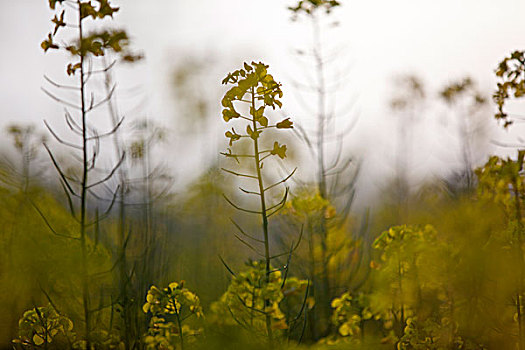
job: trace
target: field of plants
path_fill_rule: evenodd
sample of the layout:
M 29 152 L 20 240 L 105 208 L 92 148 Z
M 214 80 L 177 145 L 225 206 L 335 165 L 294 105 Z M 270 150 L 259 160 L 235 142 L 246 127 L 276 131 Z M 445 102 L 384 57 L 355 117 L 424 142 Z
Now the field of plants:
M 525 95 L 525 51 L 504 52 L 494 73 L 498 83 L 486 97 L 471 78 L 465 77 L 442 87 L 434 94 L 453 118 L 461 165 L 449 176 L 414 184 L 408 155 L 413 149 L 413 124 L 428 93 L 421 81 L 412 74 L 400 79 L 389 109 L 397 118 L 398 147 L 387 156 L 396 164 L 391 181 L 381 186 L 381 200 L 365 208 L 355 208 L 355 198 L 360 186 L 361 162 L 345 145 L 354 124 L 343 125 L 329 104 L 332 85 L 326 75 L 334 61 L 325 56 L 319 23 L 347 4 L 334 0 L 301 0 L 286 9 L 293 21 L 312 26 L 312 47 L 300 54 L 311 62 L 311 94 L 315 109 L 307 111 L 313 121 L 308 125 L 285 110 L 282 80 L 266 61 L 240 61 L 216 83 L 223 96 L 215 102 L 223 114 L 211 117 L 222 120 L 217 161 L 179 190 L 173 191 L 173 177 L 153 155 L 164 152 L 183 153 L 187 150 L 163 150 L 168 131 L 154 121 L 123 116 L 116 93 L 119 80 L 115 67 L 137 65 L 149 54 L 132 46 L 130 33 L 110 26 L 120 9 L 112 0 L 41 0 L 49 3 L 51 32 L 42 34 L 41 50 L 64 59 L 63 76 L 46 76 L 42 92 L 63 109 L 63 115 L 46 119 L 41 129 L 33 125 L 12 123 L 6 131 L 13 151 L 0 160 L 0 349 L 308 349 L 525 349 L 525 143 L 509 144 L 511 157 L 485 156 L 480 167 L 478 147 L 484 124 L 496 120 L 502 130 L 513 131 L 524 118 L 507 111 Z M 192 113 L 207 114 L 206 104 L 184 89 L 179 97 Z M 181 71 L 178 82 L 187 78 Z

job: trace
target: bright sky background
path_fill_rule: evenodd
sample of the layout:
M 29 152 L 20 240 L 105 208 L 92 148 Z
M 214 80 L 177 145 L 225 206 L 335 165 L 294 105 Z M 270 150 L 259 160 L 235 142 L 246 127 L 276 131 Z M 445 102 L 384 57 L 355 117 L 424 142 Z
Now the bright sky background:
M 494 70 L 500 60 L 513 50 L 525 48 L 525 0 L 366 0 L 342 0 L 343 7 L 335 11 L 333 19 L 340 21 L 341 26 L 328 32 L 323 41 L 326 47 L 345 47 L 335 68 L 350 67 L 347 87 L 337 95 L 337 105 L 344 106 L 348 100 L 356 99 L 360 118 L 347 146 L 362 153 L 367 162 L 364 170 L 370 173 L 386 174 L 392 169 L 382 164 L 385 158 L 391 158 L 392 118 L 385 109 L 392 90 L 391 78 L 404 73 L 414 73 L 422 77 L 432 92 L 447 82 L 470 75 L 478 82 L 482 91 L 489 95 L 495 88 Z M 122 7 L 116 16 L 118 25 L 127 29 L 133 40 L 133 45 L 145 53 L 147 61 L 138 67 L 120 71 L 121 85 L 130 87 L 140 85 L 144 98 L 130 102 L 140 103 L 142 111 L 176 130 L 177 126 L 170 82 L 172 69 L 190 55 L 208 58 L 212 64 L 207 82 L 218 84 L 228 70 L 234 70 L 244 60 L 261 60 L 270 65 L 275 77 L 284 84 L 286 113 L 299 120 L 307 111 L 299 107 L 290 82 L 304 72 L 292 49 L 307 47 L 311 42 L 311 29 L 305 22 L 291 22 L 286 6 L 292 2 L 282 0 L 124 0 L 114 2 Z M 60 78 L 64 76 L 63 60 L 55 53 L 43 54 L 40 43 L 52 27 L 50 21 L 52 16 L 45 0 L 1 0 L 0 23 L 2 50 L 0 57 L 0 111 L 2 126 L 12 121 L 41 123 L 44 118 L 60 124 L 61 109 L 40 90 L 44 83 L 43 74 Z M 451 156 L 450 142 L 438 135 L 433 126 L 420 129 L 417 136 L 423 141 L 414 152 L 414 161 L 419 164 L 419 173 L 442 172 Z M 209 155 L 217 150 L 216 141 L 222 142 L 223 124 L 217 124 L 218 135 L 199 147 L 201 151 Z M 176 161 L 180 153 L 170 151 L 167 161 Z M 196 171 L 191 165 L 179 171 L 183 174 Z M 183 143 L 180 139 L 174 143 L 184 155 Z M 219 85 L 209 87 L 210 91 L 222 91 Z M 217 120 L 220 118 L 217 100 Z M 502 132 L 496 133 L 496 137 L 502 137 Z

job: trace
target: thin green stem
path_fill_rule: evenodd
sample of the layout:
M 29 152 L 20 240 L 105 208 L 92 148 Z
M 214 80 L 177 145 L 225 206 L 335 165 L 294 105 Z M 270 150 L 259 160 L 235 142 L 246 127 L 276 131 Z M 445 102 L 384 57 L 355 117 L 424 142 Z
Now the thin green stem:
M 85 55 L 80 52 L 80 74 L 79 78 L 80 86 L 82 140 L 82 161 L 83 161 L 80 202 L 80 230 L 81 252 L 82 295 L 85 326 L 86 348 L 90 350 L 90 309 L 89 286 L 88 276 L 87 257 L 86 232 L 87 194 L 89 161 L 87 151 L 88 144 L 87 123 L 87 114 L 85 102 L 85 90 L 84 71 Z M 83 38 L 83 33 L 81 5 L 81 1 L 77 0 L 78 8 L 78 22 L 79 42 L 82 46 Z
M 270 248 L 269 244 L 268 221 L 264 189 L 264 184 L 262 176 L 258 141 L 258 137 L 253 139 L 255 165 L 259 188 L 261 207 L 261 213 L 263 233 L 264 238 L 265 256 L 266 278 L 266 283 L 269 284 L 270 280 Z M 273 344 L 273 335 L 271 325 L 271 316 L 266 314 L 266 327 L 270 348 Z M 253 86 L 251 89 L 251 95 L 252 99 L 251 103 L 253 110 L 256 110 L 255 92 Z M 253 129 L 256 130 L 257 126 L 255 117 L 252 116 Z M 270 301 L 267 297 L 264 301 L 265 308 L 270 306 Z

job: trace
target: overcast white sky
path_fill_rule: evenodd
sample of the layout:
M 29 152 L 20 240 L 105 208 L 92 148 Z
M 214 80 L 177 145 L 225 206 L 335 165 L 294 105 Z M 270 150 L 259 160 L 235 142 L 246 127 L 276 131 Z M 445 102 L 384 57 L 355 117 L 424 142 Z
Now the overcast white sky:
M 415 73 L 421 76 L 431 89 L 467 75 L 471 75 L 488 95 L 496 86 L 493 71 L 499 61 L 512 50 L 525 48 L 525 0 L 366 0 L 342 0 L 343 6 L 335 12 L 333 18 L 341 22 L 341 26 L 329 32 L 324 41 L 327 47 L 346 47 L 338 63 L 339 69 L 351 65 L 348 86 L 338 97 L 339 106 L 355 96 L 360 114 L 359 124 L 349 145 L 367 154 L 369 172 L 382 171 L 375 164 L 388 155 L 389 143 L 380 144 L 379 139 L 394 138 L 385 107 L 392 89 L 390 83 L 393 77 L 401 73 Z M 136 69 L 123 71 L 123 86 L 142 85 L 146 100 L 143 110 L 170 125 L 175 125 L 169 86 L 172 67 L 189 55 L 208 57 L 214 64 L 209 81 L 219 83 L 225 73 L 243 60 L 262 60 L 270 64 L 276 78 L 283 82 L 288 104 L 287 112 L 298 118 L 306 112 L 298 107 L 289 83 L 302 71 L 297 59 L 292 53 L 293 48 L 306 47 L 311 41 L 311 29 L 304 24 L 291 22 L 286 6 L 291 1 L 279 0 L 124 0 L 114 2 L 122 7 L 116 17 L 118 24 L 126 28 L 133 39 L 134 46 L 142 50 L 148 59 Z M 51 12 L 47 6 L 47 0 L 0 0 L 0 30 L 2 34 L 0 62 L 0 111 L 2 126 L 11 121 L 40 123 L 43 118 L 60 122 L 60 108 L 40 91 L 40 86 L 44 85 L 43 74 L 62 78 L 64 69 L 56 53 L 44 55 L 39 45 L 50 29 Z M 442 138 L 431 138 L 437 130 L 420 131 L 429 142 L 418 147 L 420 159 L 428 160 L 428 169 L 443 169 L 441 162 L 450 153 L 445 152 L 429 160 L 428 151 L 441 147 Z

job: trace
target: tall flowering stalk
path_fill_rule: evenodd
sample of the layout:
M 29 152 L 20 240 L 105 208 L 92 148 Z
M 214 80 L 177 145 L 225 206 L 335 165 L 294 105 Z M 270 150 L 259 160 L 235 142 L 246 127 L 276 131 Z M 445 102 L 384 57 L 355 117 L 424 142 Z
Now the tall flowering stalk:
M 261 237 L 255 237 L 246 233 L 238 225 L 234 223 L 243 237 L 237 236 L 240 241 L 265 258 L 265 278 L 264 283 L 268 284 L 271 280 L 271 260 L 276 257 L 271 255 L 270 242 L 271 242 L 268 224 L 269 218 L 280 210 L 285 205 L 288 194 L 288 187 L 286 187 L 281 199 L 276 203 L 268 203 L 269 191 L 286 182 L 293 174 L 295 170 L 287 176 L 274 183 L 267 185 L 263 173 L 263 165 L 266 160 L 275 157 L 282 159 L 286 158 L 287 147 L 274 139 L 262 141 L 262 134 L 270 134 L 271 129 L 293 129 L 293 124 L 288 117 L 274 124 L 271 123 L 269 117 L 265 114 L 268 107 L 273 109 L 282 107 L 281 99 L 283 94 L 281 87 L 267 71 L 268 66 L 260 62 L 244 63 L 243 68 L 228 74 L 222 83 L 234 85 L 226 93 L 222 100 L 223 109 L 222 114 L 223 118 L 227 123 L 236 120 L 243 123 L 244 133 L 240 133 L 233 127 L 224 134 L 229 140 L 230 148 L 223 155 L 236 161 L 240 167 L 242 160 L 251 162 L 252 172 L 244 173 L 234 170 L 222 168 L 223 170 L 238 177 L 253 180 L 256 184 L 256 190 L 240 188 L 242 192 L 258 197 L 260 206 L 256 209 L 249 209 L 241 207 L 225 197 L 228 202 L 237 209 L 244 212 L 260 216 L 262 233 Z M 266 309 L 271 309 L 271 300 L 266 296 L 264 300 L 265 311 L 266 330 L 270 345 L 273 341 L 272 326 L 272 315 Z M 238 153 L 232 150 L 234 144 L 245 139 L 250 140 L 253 152 L 243 153 Z M 247 116 L 241 113 L 236 109 L 244 105 L 249 107 Z M 253 245 L 263 247 L 263 252 Z M 268 144 L 274 147 L 265 146 Z

